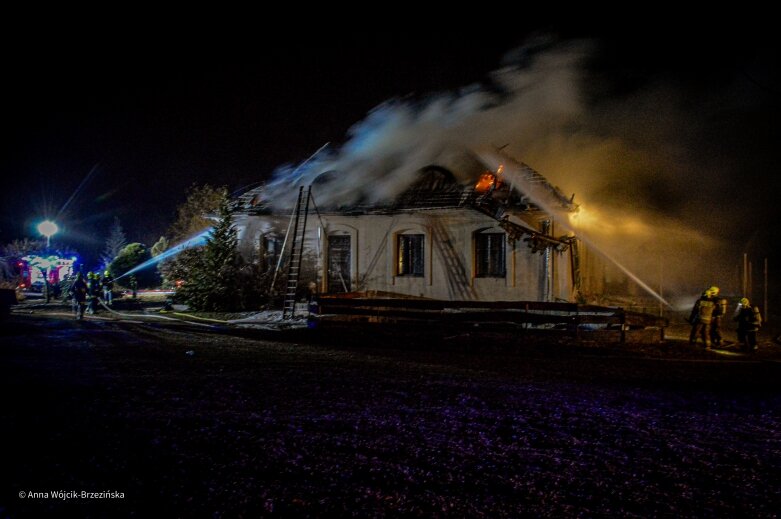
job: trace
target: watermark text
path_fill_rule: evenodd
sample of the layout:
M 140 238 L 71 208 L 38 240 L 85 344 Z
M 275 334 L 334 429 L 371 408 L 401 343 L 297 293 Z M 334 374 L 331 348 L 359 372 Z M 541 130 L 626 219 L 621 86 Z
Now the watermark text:
M 125 499 L 124 492 L 113 490 L 92 491 L 80 490 L 48 490 L 44 491 L 36 490 L 25 490 L 19 491 L 18 495 L 20 499 L 46 500 L 52 499 L 65 501 L 72 500 L 85 500 L 108 499 Z

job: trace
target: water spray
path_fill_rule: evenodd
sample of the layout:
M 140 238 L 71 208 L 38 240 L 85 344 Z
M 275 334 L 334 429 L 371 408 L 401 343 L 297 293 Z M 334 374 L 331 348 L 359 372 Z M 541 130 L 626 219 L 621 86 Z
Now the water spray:
M 503 175 L 518 189 L 545 212 L 557 218 L 557 222 L 600 255 L 612 263 L 653 297 L 668 307 L 673 308 L 671 304 L 636 275 L 597 245 L 594 241 L 578 229 L 570 225 L 565 203 L 552 192 L 547 184 L 533 181 L 539 176 L 531 168 L 510 158 L 498 151 L 478 153 L 478 155 L 487 166 L 495 171 L 503 170 Z
M 172 257 L 187 249 L 199 246 L 204 245 L 212 230 L 211 227 L 202 231 L 196 235 L 183 241 L 160 254 L 138 265 L 115 279 L 118 280 L 126 276 L 131 275 L 150 266 Z

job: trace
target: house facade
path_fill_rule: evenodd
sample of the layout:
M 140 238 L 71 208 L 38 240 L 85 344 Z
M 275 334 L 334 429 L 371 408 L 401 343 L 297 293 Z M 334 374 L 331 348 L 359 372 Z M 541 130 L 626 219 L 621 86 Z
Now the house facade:
M 319 207 L 308 199 L 300 286 L 315 286 L 320 294 L 356 293 L 377 297 L 405 297 L 455 301 L 576 301 L 583 289 L 582 273 L 594 269 L 588 255 L 576 238 L 559 227 L 556 220 L 527 199 L 519 189 L 502 181 L 501 172 L 484 171 L 475 181 L 459 182 L 451 172 L 438 166 L 423 169 L 409 188 L 391 202 L 383 204 Z M 294 236 L 292 210 L 274 211 L 263 203 L 264 189 L 258 188 L 240 197 L 234 218 L 241 253 L 246 259 L 284 276 L 291 253 L 285 236 Z M 529 170 L 535 182 L 542 183 L 564 212 L 576 210 L 576 206 L 535 172 Z M 320 190 L 328 190 L 328 185 L 311 185 L 311 197 L 316 200 Z

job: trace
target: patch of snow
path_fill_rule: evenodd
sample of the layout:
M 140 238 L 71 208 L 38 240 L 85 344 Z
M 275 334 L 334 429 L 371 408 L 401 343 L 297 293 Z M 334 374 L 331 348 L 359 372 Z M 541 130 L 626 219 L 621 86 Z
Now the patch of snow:
M 250 314 L 245 317 L 228 321 L 233 324 L 252 322 L 283 322 L 282 311 L 272 310 L 267 310 Z
M 297 314 L 293 319 L 283 319 L 282 310 L 268 310 L 250 314 L 245 317 L 227 321 L 231 324 L 238 325 L 243 327 L 272 330 L 307 327 L 307 317 L 303 314 Z

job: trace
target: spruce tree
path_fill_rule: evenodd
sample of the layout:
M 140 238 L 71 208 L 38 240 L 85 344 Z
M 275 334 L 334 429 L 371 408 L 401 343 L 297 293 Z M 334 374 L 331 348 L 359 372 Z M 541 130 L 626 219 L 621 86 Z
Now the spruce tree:
M 190 307 L 197 310 L 214 311 L 229 311 L 239 309 L 242 301 L 241 270 L 242 261 L 237 249 L 237 233 L 232 223 L 232 217 L 228 197 L 224 196 L 218 211 L 218 222 L 209 236 L 200 254 L 187 255 L 188 271 L 180 294 Z

